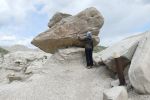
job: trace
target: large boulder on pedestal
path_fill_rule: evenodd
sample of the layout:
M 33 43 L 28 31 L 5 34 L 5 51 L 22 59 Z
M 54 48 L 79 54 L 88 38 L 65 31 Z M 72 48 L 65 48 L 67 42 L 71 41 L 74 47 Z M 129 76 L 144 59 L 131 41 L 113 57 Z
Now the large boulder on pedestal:
M 146 32 L 145 35 L 141 41 L 140 41 L 135 53 L 132 60 L 131 65 L 129 69 L 129 78 L 132 85 L 137 91 L 137 92 L 141 93 L 145 93 L 143 94 L 147 93 L 150 94 L 150 32 Z
M 141 35 L 137 35 L 129 37 L 115 44 L 100 52 L 96 53 L 95 52 L 93 58 L 95 63 L 100 64 L 104 64 L 110 69 L 115 72 L 116 72 L 116 65 L 114 59 L 114 54 L 115 54 L 119 55 L 120 61 L 121 59 L 122 66 L 124 66 L 124 67 L 128 65 L 129 64 L 136 49 L 139 41 L 140 41 L 144 34 L 139 34 Z
M 99 43 L 99 39 L 98 34 L 99 34 L 99 30 L 102 26 L 104 22 L 104 19 L 100 12 L 95 8 L 91 7 L 92 8 L 88 8 L 78 14 L 73 16 L 66 14 L 58 13 L 53 16 L 52 20 L 50 20 L 49 25 L 50 28 L 46 31 L 40 34 L 36 37 L 33 39 L 31 43 L 36 46 L 43 50 L 43 51 L 53 53 L 60 48 L 65 48 L 71 46 L 83 47 L 84 45 L 83 41 L 79 40 L 78 37 L 80 36 L 81 38 L 84 37 L 85 33 L 88 31 L 92 31 L 93 35 L 94 45 L 96 45 Z M 56 18 L 57 17 L 59 18 Z

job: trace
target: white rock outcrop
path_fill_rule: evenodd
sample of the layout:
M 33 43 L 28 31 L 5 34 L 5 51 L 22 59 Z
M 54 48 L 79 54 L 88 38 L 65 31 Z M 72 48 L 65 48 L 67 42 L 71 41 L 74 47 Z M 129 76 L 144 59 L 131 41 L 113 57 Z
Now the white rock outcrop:
M 27 78 L 32 74 L 36 74 L 41 72 L 43 67 L 43 65 L 48 59 L 48 58 L 52 55 L 47 53 L 35 51 L 18 51 L 16 52 L 9 53 L 5 55 L 4 54 L 3 61 L 0 65 L 0 75 L 1 73 L 0 80 L 0 84 L 1 82 L 5 82 L 9 81 L 11 82 L 15 80 L 23 80 Z
M 110 88 L 110 83 L 111 79 L 109 73 L 109 72 L 105 67 L 101 67 L 89 69 L 86 68 L 84 63 L 85 59 L 84 50 L 83 48 L 66 48 L 68 49 L 63 49 L 53 55 L 47 60 L 45 58 L 44 62 L 47 61 L 43 65 L 41 60 L 38 60 L 34 62 L 38 64 L 33 68 L 40 67 L 42 67 L 39 69 L 43 72 L 41 73 L 34 74 L 26 80 L 22 82 L 22 77 L 15 74 L 8 75 L 11 82 L 13 80 L 11 83 L 2 85 L 0 83 L 0 100 L 98 100 L 98 99 L 102 100 L 102 96 L 103 92 L 106 88 Z M 25 53 L 21 55 L 23 56 L 24 55 L 29 56 L 27 52 L 23 52 Z M 37 58 L 40 57 L 40 54 L 36 52 L 37 56 Z M 18 53 L 14 55 L 17 56 L 17 55 L 21 57 L 20 53 Z M 28 57 L 31 59 L 30 57 L 34 57 L 34 53 L 33 56 Z
M 103 96 L 103 100 L 128 100 L 128 94 L 126 88 L 122 86 L 116 86 L 118 87 L 114 87 L 108 90 L 104 91 Z
M 129 69 L 129 78 L 132 85 L 137 91 L 137 92 L 146 94 L 146 93 L 150 94 L 150 32 L 146 32 L 144 35 L 143 39 L 140 41 L 135 53 L 132 60 L 131 65 Z
M 120 56 L 121 61 L 123 66 L 127 66 L 131 60 L 134 53 L 137 47 L 139 41 L 140 41 L 144 34 L 139 34 L 141 35 L 137 35 L 130 37 L 129 37 L 115 44 L 100 52 L 96 53 L 94 53 L 93 58 L 95 63 L 99 64 L 103 63 L 110 69 L 115 72 L 116 72 L 116 66 L 114 60 L 114 54 L 119 54 Z

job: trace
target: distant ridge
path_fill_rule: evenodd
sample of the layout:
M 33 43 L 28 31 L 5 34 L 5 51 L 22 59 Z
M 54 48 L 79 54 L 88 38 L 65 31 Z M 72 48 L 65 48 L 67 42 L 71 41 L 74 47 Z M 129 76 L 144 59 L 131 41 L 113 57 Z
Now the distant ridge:
M 23 51 L 32 51 L 34 49 L 31 49 L 23 45 L 16 44 L 18 45 L 9 46 L 5 46 L 1 47 L 8 51 L 10 52 Z
M 4 48 L 0 47 L 0 54 L 3 54 L 1 55 L 6 54 L 10 51 L 5 50 Z

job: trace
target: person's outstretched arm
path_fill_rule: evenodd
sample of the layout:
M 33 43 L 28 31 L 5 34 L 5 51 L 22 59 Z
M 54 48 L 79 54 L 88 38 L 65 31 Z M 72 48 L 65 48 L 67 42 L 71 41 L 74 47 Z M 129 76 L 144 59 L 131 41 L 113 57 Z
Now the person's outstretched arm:
M 85 35 L 81 36 L 82 35 L 77 35 L 78 39 L 82 41 L 85 41 L 86 40 L 86 36 Z

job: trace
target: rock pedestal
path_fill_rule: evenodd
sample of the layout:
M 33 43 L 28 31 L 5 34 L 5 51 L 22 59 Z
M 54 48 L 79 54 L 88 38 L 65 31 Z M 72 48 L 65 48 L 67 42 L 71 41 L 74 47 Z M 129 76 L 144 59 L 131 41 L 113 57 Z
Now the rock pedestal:
M 74 47 L 70 47 L 72 48 L 61 49 L 57 50 L 59 51 L 57 52 L 51 56 L 50 60 L 47 61 L 46 64 L 47 65 L 51 63 L 55 63 L 54 62 L 58 64 L 69 64 L 67 63 L 74 64 L 79 63 L 84 64 L 85 62 L 85 52 L 84 48 Z

